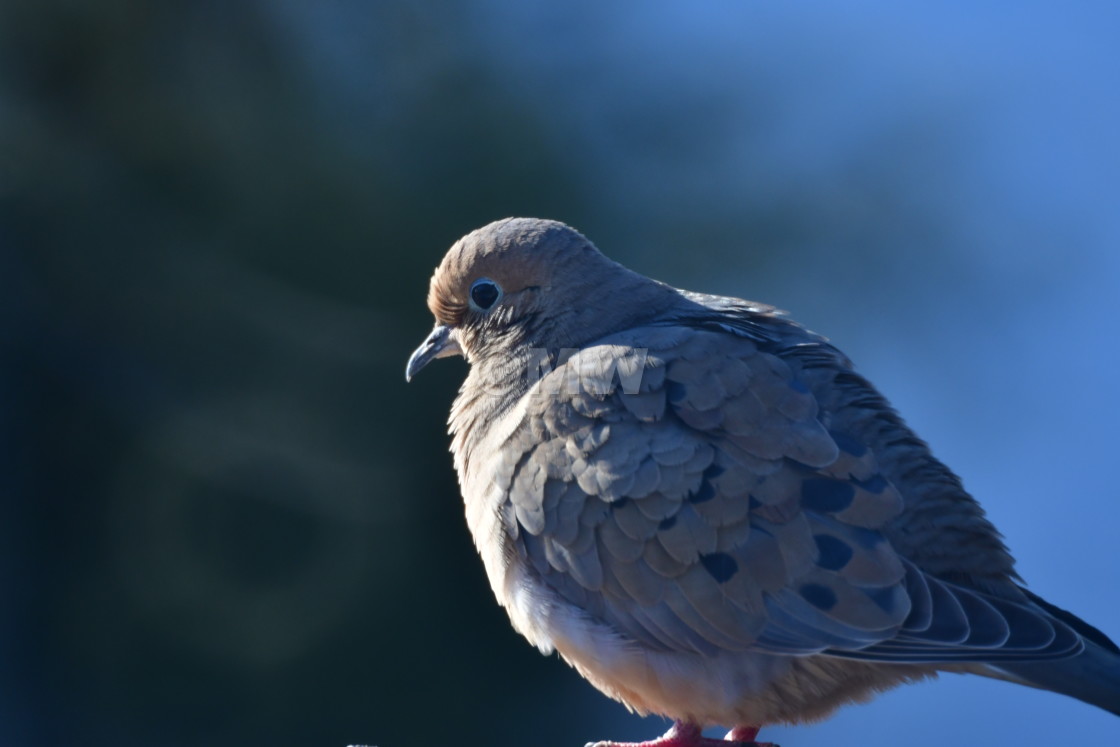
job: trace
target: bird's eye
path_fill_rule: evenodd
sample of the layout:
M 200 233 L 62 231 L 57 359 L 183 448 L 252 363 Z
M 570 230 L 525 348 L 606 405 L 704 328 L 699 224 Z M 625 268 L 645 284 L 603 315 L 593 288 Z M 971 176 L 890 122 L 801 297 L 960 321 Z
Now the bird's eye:
M 488 278 L 480 278 L 472 284 L 470 291 L 471 306 L 478 310 L 485 311 L 491 308 L 501 296 L 502 292 L 499 286 L 493 281 Z

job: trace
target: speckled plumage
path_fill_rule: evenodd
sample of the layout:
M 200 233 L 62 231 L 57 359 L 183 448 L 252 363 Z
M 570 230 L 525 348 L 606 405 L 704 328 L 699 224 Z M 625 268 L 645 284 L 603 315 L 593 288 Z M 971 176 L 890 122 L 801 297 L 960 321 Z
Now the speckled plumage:
M 437 319 L 437 331 L 410 361 L 409 374 L 449 351 L 466 355 L 472 367 L 452 410 L 453 449 L 469 525 L 496 595 L 518 630 L 543 651 L 556 650 L 597 687 L 638 712 L 662 714 L 686 723 L 748 727 L 821 718 L 845 703 L 942 671 L 969 671 L 1065 692 L 1120 712 L 1120 657 L 1110 641 L 1093 628 L 1020 588 L 1009 552 L 976 503 L 838 349 L 762 304 L 675 290 L 619 266 L 562 223 L 510 218 L 479 229 L 453 246 L 432 279 L 429 305 Z M 501 298 L 486 310 L 470 302 L 472 285 L 481 278 L 500 289 Z

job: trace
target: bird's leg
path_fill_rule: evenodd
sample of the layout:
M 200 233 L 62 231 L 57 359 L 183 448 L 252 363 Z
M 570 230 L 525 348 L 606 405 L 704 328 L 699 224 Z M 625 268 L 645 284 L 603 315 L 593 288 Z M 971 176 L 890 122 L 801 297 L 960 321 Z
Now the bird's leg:
M 707 738 L 703 737 L 701 729 L 696 723 L 677 721 L 666 733 L 657 739 L 635 743 L 628 743 L 609 741 L 590 743 L 585 747 L 735 747 L 778 747 L 767 743 L 755 743 L 754 738 L 758 732 L 758 727 L 737 727 L 730 732 L 724 740 Z

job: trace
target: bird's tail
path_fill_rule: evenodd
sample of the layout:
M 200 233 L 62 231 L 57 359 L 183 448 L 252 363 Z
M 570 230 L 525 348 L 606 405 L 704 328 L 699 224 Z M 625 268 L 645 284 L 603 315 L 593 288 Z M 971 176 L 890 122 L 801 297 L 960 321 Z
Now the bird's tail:
M 1084 652 L 1067 659 L 1045 661 L 1001 663 L 997 668 L 1023 684 L 1068 695 L 1120 716 L 1120 648 L 1102 632 L 1071 613 L 1050 603 L 1025 589 L 1024 593 L 1036 604 L 1054 617 L 1068 625 L 1080 635 L 1085 643 Z
M 1086 648 L 1082 653 L 1069 659 L 1033 662 L 1020 662 L 1000 664 L 997 668 L 1023 684 L 1071 696 L 1120 716 L 1120 655 L 1092 642 L 1086 642 Z

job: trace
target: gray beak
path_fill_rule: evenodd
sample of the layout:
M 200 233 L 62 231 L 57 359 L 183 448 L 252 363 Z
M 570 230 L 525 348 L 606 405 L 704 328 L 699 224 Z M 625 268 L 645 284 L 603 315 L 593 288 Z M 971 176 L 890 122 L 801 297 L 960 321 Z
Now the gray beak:
M 411 355 L 406 368 L 406 381 L 410 382 L 412 378 L 432 360 L 440 358 L 464 354 L 455 336 L 453 327 L 437 324 L 427 338 Z

